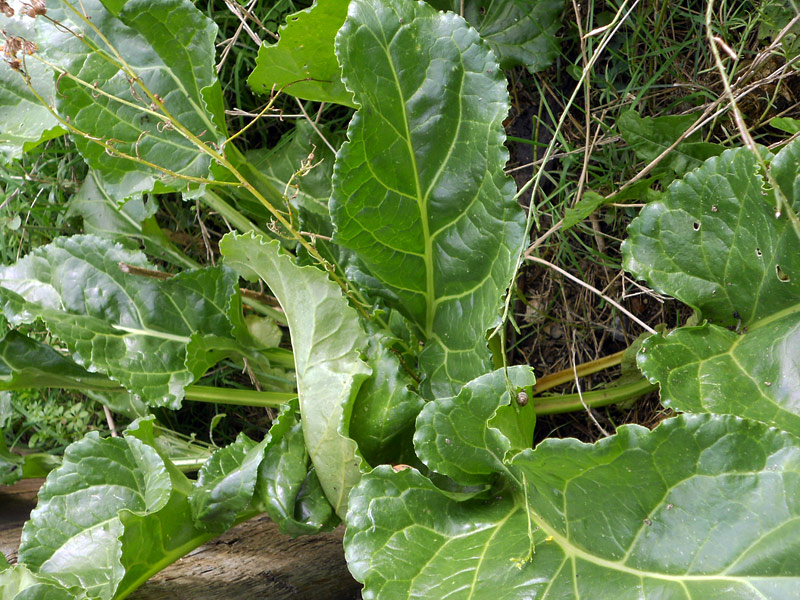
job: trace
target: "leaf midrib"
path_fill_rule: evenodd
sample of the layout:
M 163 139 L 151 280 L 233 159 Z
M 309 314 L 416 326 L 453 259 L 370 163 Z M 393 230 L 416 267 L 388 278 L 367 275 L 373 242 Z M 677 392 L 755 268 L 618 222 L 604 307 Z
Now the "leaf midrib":
M 433 299 L 435 285 L 432 256 L 433 252 L 433 240 L 431 236 L 427 204 L 422 193 L 422 189 L 416 157 L 411 141 L 410 125 L 404 97 L 394 62 L 389 52 L 389 43 L 384 39 L 382 46 L 391 70 L 399 97 L 402 113 L 403 127 L 405 131 L 404 141 L 407 147 L 412 167 L 416 192 L 415 200 L 418 206 L 423 233 L 424 243 L 423 259 L 426 271 L 426 291 L 425 295 L 426 309 L 424 332 L 426 337 L 430 337 L 433 330 L 434 317 L 436 309 Z
M 620 562 L 604 559 L 575 545 L 557 530 L 549 525 L 545 519 L 529 506 L 528 509 L 534 522 L 544 534 L 559 546 L 566 556 L 573 559 L 578 558 L 600 567 L 625 573 L 641 578 L 650 578 L 681 583 L 685 581 L 733 581 L 749 585 L 751 580 L 759 578 L 754 576 L 708 575 L 692 575 L 688 574 L 674 575 L 639 569 L 625 565 Z M 777 576 L 770 574 L 769 579 L 783 578 L 798 579 L 796 576 L 788 575 Z

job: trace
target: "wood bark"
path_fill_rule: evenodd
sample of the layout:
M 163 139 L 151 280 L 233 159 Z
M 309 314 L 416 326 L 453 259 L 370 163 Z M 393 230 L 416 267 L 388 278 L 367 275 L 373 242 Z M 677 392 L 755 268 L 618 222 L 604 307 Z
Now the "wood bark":
M 238 526 L 194 551 L 156 575 L 128 598 L 132 600 L 295 600 L 355 600 L 360 597 L 360 585 L 350 576 L 345 564 L 342 545 L 343 527 L 329 533 L 292 539 L 279 533 L 276 525 L 266 517 L 260 517 Z M 0 550 L 12 563 L 16 562 L 17 552 L 22 527 L 35 503 L 36 493 L 43 480 L 25 480 L 15 485 L 0 489 Z

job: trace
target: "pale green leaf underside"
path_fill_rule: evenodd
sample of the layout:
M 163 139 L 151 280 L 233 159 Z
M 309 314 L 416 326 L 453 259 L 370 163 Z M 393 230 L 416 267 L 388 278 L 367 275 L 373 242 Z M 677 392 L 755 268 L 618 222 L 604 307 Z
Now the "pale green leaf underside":
M 661 202 L 649 204 L 629 227 L 630 237 L 623 245 L 624 267 L 663 293 L 669 294 L 698 309 L 711 323 L 699 328 L 686 328 L 647 341 L 638 356 L 638 364 L 648 378 L 661 384 L 663 401 L 674 409 L 696 412 L 729 413 L 756 419 L 797 434 L 800 430 L 800 242 L 788 219 L 775 217 L 774 191 L 764 189 L 763 179 L 757 174 L 755 157 L 745 148 L 725 152 L 670 186 Z M 797 173 L 797 143 L 787 147 L 772 160 L 772 173 L 792 201 Z
M 50 94 L 47 100 L 55 103 L 58 113 L 74 127 L 90 136 L 112 144 L 115 150 L 182 175 L 206 177 L 210 160 L 174 128 L 164 127 L 160 116 L 153 112 L 152 100 L 115 65 L 113 52 L 79 16 L 83 10 L 151 92 L 161 98 L 170 114 L 204 142 L 221 143 L 218 121 L 205 104 L 218 85 L 214 66 L 217 27 L 187 0 L 167 0 L 156 3 L 145 0 L 130 0 L 113 9 L 120 11 L 114 16 L 97 0 L 84 0 L 73 10 L 59 3 L 48 7 L 48 15 L 70 28 L 68 32 L 43 19 L 37 19 L 37 40 L 42 56 L 70 74 L 60 77 L 58 94 Z M 109 155 L 104 147 L 79 134 L 73 134 L 76 145 L 89 164 L 99 172 L 109 193 L 118 201 L 138 192 L 160 189 L 183 189 L 187 183 L 174 176 L 130 159 Z M 80 32 L 99 49 L 92 51 L 70 32 Z
M 427 342 L 420 359 L 427 378 L 426 395 L 452 395 L 463 384 L 491 368 L 484 333 L 497 321 L 501 295 L 509 284 L 524 226 L 522 211 L 513 199 L 514 182 L 502 172 L 507 159 L 502 122 L 509 110 L 506 83 L 499 66 L 474 29 L 453 13 L 441 14 L 422 2 L 357 0 L 351 4 L 347 20 L 337 36 L 336 53 L 343 66 L 343 79 L 360 106 L 348 129 L 348 141 L 340 149 L 334 171 L 334 187 L 330 203 L 338 243 L 353 250 L 371 274 L 385 286 L 387 298 L 415 324 Z
M 526 66 L 531 73 L 547 68 L 558 55 L 559 45 L 555 34 L 561 26 L 561 15 L 565 5 L 558 0 L 439 0 L 429 3 L 438 8 L 447 9 L 460 14 L 463 6 L 463 16 L 471 26 L 475 27 L 497 56 L 503 69 L 517 65 Z
M 359 357 L 359 351 L 367 346 L 367 339 L 358 321 L 357 314 L 347 303 L 339 287 L 329 280 L 324 272 L 312 267 L 298 267 L 288 255 L 281 253 L 279 241 L 267 242 L 253 234 L 242 236 L 228 234 L 219 244 L 226 264 L 248 279 L 262 278 L 278 300 L 286 315 L 292 339 L 304 435 L 311 460 L 327 497 L 339 515 L 344 515 L 350 490 L 360 477 L 359 464 L 355 443 L 345 435 L 351 403 L 361 384 L 372 371 Z
M 124 273 L 118 265 L 121 261 L 140 267 L 151 268 L 142 254 L 125 249 L 109 240 L 92 236 L 74 236 L 70 238 L 59 238 L 47 246 L 40 247 L 14 265 L 0 268 L 0 302 L 7 318 L 14 324 L 29 323 L 41 318 L 51 332 L 68 346 L 74 360 L 87 369 L 102 371 L 151 404 L 177 407 L 183 397 L 183 389 L 222 357 L 214 351 L 218 346 L 226 354 L 233 341 L 231 319 L 236 319 L 238 292 L 235 273 L 216 268 L 185 272 L 169 280 L 161 281 Z
M 279 30 L 280 41 L 273 44 L 262 44 L 256 60 L 256 66 L 248 79 L 248 83 L 257 93 L 270 94 L 273 90 L 281 90 L 285 93 L 302 99 L 353 106 L 353 97 L 342 84 L 339 65 L 333 52 L 335 35 L 344 22 L 350 0 L 323 0 L 306 9 L 288 16 L 287 21 Z
M 402 599 L 406 598 L 592 600 L 599 598 L 681 600 L 793 599 L 800 584 L 800 505 L 796 501 L 800 485 L 800 451 L 795 438 L 759 424 L 728 417 L 706 415 L 674 418 L 651 432 L 637 426 L 620 427 L 618 434 L 591 446 L 572 440 L 552 440 L 516 456 L 512 464 L 525 478 L 536 547 L 531 562 L 520 562 L 528 553 L 528 516 L 522 494 L 462 502 L 451 500 L 413 469 L 396 473 L 384 466 L 365 476 L 352 495 L 345 546 L 351 571 L 365 585 L 364 598 Z

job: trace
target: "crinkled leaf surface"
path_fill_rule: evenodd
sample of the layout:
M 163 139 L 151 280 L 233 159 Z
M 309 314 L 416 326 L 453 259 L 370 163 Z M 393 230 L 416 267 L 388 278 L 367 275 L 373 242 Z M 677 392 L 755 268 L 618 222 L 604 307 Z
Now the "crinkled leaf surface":
M 295 536 L 314 533 L 333 528 L 339 521 L 325 495 L 310 461 L 299 416 L 299 405 L 296 399 L 284 407 L 270 428 L 271 444 L 260 465 L 253 505 L 264 508 L 272 520 L 277 523 L 281 532 Z
M 194 519 L 198 526 L 209 531 L 223 532 L 231 526 L 238 513 L 242 512 L 251 503 L 259 466 L 263 457 L 265 442 L 258 444 L 241 432 L 235 442 L 217 450 L 202 466 L 189 499 Z
M 640 159 L 649 163 L 665 151 L 686 131 L 698 120 L 695 114 L 654 117 L 641 117 L 632 109 L 621 114 L 617 121 L 617 125 L 623 137 Z M 721 145 L 701 141 L 700 132 L 696 132 L 677 145 L 659 164 L 659 168 L 666 169 L 679 176 L 690 170 L 698 167 L 708 158 L 719 155 L 724 149 Z
M 355 0 L 337 37 L 336 52 L 343 69 L 343 79 L 360 106 L 348 128 L 348 140 L 337 153 L 331 207 L 338 243 L 353 250 L 369 271 L 386 289 L 386 294 L 419 329 L 427 344 L 419 360 L 427 376 L 427 396 L 452 395 L 460 385 L 491 368 L 484 334 L 497 321 L 501 295 L 509 284 L 525 224 L 521 210 L 514 200 L 514 182 L 502 172 L 507 159 L 502 122 L 509 108 L 505 82 L 496 60 L 473 29 L 453 13 L 439 13 L 424 3 L 399 0 Z
M 463 15 L 467 22 L 478 30 L 482 38 L 490 47 L 499 59 L 503 69 L 518 65 L 526 66 L 531 73 L 547 68 L 558 55 L 559 45 L 555 34 L 561 26 L 561 15 L 565 4 L 557 0 L 465 0 L 438 0 L 429 3 L 438 8 L 460 13 L 463 5 Z
M 183 388 L 236 347 L 231 331 L 241 320 L 237 277 L 232 271 L 218 268 L 185 272 L 164 282 L 125 273 L 118 266 L 119 261 L 151 269 L 141 253 L 129 251 L 109 240 L 92 236 L 74 236 L 57 240 L 34 251 L 14 265 L 0 268 L 0 302 L 8 320 L 15 324 L 43 319 L 50 331 L 68 346 L 75 360 L 85 368 L 103 372 L 152 404 L 178 407 L 183 396 Z
M 124 573 L 124 568 L 120 562 L 121 544 L 118 539 L 124 530 L 117 514 L 123 508 L 141 514 L 156 512 L 165 506 L 170 496 L 172 485 L 166 467 L 155 449 L 133 437 L 102 439 L 94 432 L 67 448 L 61 468 L 52 471 L 39 493 L 39 502 L 23 530 L 19 555 L 20 561 L 68 587 L 78 586 L 90 597 L 111 598 Z
M 225 263 L 250 281 L 260 277 L 269 287 L 278 300 L 286 315 L 292 339 L 304 436 L 310 457 L 326 495 L 340 516 L 345 514 L 349 491 L 360 477 L 359 464 L 361 460 L 356 453 L 356 445 L 347 435 L 347 427 L 354 397 L 363 381 L 370 375 L 371 369 L 359 358 L 359 351 L 367 347 L 367 338 L 358 321 L 357 313 L 347 303 L 339 287 L 329 280 L 324 272 L 312 267 L 298 267 L 287 254 L 281 254 L 279 241 L 267 242 L 258 236 L 228 234 L 220 243 L 220 250 L 225 258 Z
M 205 142 L 220 143 L 223 138 L 218 116 L 208 108 L 209 100 L 216 107 L 215 97 L 220 93 L 215 70 L 215 42 L 217 27 L 188 0 L 106 2 L 106 8 L 99 0 L 83 0 L 78 9 L 57 2 L 48 6 L 48 16 L 67 27 L 57 27 L 50 21 L 38 17 L 36 23 L 39 52 L 50 62 L 69 74 L 60 77 L 58 94 L 50 94 L 49 101 L 54 102 L 59 114 L 81 132 L 110 144 L 113 149 L 133 158 L 124 158 L 106 152 L 106 148 L 82 135 L 73 134 L 73 139 L 90 166 L 98 171 L 109 194 L 119 201 L 137 192 L 159 189 L 181 189 L 186 187 L 186 181 L 137 161 L 133 157 L 160 166 L 176 174 L 198 177 L 207 177 L 210 159 L 174 127 L 163 127 L 161 111 L 153 111 L 151 98 L 116 65 L 115 50 L 122 55 L 140 82 L 152 93 L 162 99 L 167 111 L 191 132 Z M 109 47 L 84 20 L 82 10 L 113 47 Z M 76 39 L 74 32 L 83 35 L 88 44 Z
M 629 228 L 630 237 L 623 246 L 624 267 L 661 292 L 671 295 L 699 310 L 709 322 L 697 327 L 680 328 L 665 336 L 657 335 L 645 342 L 638 356 L 638 365 L 649 379 L 660 383 L 663 403 L 680 411 L 726 413 L 757 419 L 800 436 L 800 243 L 796 233 L 786 218 L 775 218 L 774 191 L 765 188 L 753 155 L 744 148 L 723 153 L 671 185 L 661 202 L 649 204 Z M 772 160 L 771 172 L 796 207 L 800 204 L 796 190 L 799 145 L 794 142 Z
M 287 16 L 287 23 L 279 29 L 280 40 L 274 44 L 265 43 L 261 46 L 256 61 L 256 67 L 248 79 L 248 83 L 257 93 L 270 94 L 273 89 L 277 90 L 283 88 L 283 92 L 303 99 L 354 106 L 352 94 L 342 84 L 339 64 L 334 53 L 334 37 L 344 22 L 348 10 L 349 0 L 322 0 L 309 8 Z
M 364 359 L 372 369 L 373 374 L 361 387 L 354 401 L 349 432 L 369 464 L 374 465 L 397 461 L 399 457 L 406 449 L 410 449 L 414 422 L 424 403 L 421 397 L 411 389 L 415 382 L 401 366 L 397 356 L 387 346 L 386 335 L 372 330 Z
M 438 399 L 427 404 L 418 417 L 414 443 L 418 456 L 428 467 L 441 474 L 446 475 L 462 485 L 480 485 L 488 482 L 500 473 L 507 472 L 507 456 L 514 447 L 514 454 L 532 445 L 535 416 L 533 402 L 522 408 L 510 401 L 509 390 L 515 395 L 523 388 L 530 388 L 536 382 L 529 367 L 517 366 L 484 375 L 466 384 L 456 397 Z M 502 413 L 509 408 L 514 418 L 506 419 Z M 520 432 L 517 423 L 524 424 L 525 433 Z
M 118 384 L 102 374 L 89 372 L 58 352 L 50 346 L 34 340 L 15 331 L 10 331 L 0 342 L 0 390 L 14 390 L 47 387 L 69 388 L 84 390 L 90 389 L 110 391 L 122 390 Z
M 599 598 L 692 600 L 793 599 L 800 582 L 797 493 L 800 482 L 800 450 L 794 437 L 764 425 L 727 416 L 697 415 L 670 419 L 651 432 L 639 426 L 621 426 L 616 435 L 589 446 L 572 439 L 546 440 L 535 450 L 522 451 L 507 466 L 522 481 L 522 488 L 500 490 L 493 498 L 457 502 L 413 469 L 395 472 L 389 467 L 380 467 L 364 477 L 352 494 L 345 542 L 349 566 L 356 578 L 365 583 L 364 599 L 459 598 L 594 600 Z M 529 561 L 529 526 L 534 529 L 535 552 Z

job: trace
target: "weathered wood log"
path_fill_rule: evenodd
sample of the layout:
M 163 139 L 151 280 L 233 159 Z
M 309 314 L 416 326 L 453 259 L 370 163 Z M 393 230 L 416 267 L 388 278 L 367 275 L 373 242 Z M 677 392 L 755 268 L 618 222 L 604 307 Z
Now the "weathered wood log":
M 131 600 L 174 600 L 179 597 L 194 600 L 296 600 L 301 599 L 354 600 L 360 596 L 358 583 L 353 580 L 346 568 L 342 546 L 343 527 L 329 533 L 292 539 L 279 533 L 275 524 L 264 516 L 240 525 L 181 559 L 155 576 L 131 596 Z M 35 504 L 35 497 L 42 480 L 26 480 L 12 486 L 0 489 L 0 550 L 11 562 L 15 562 L 22 526 Z

